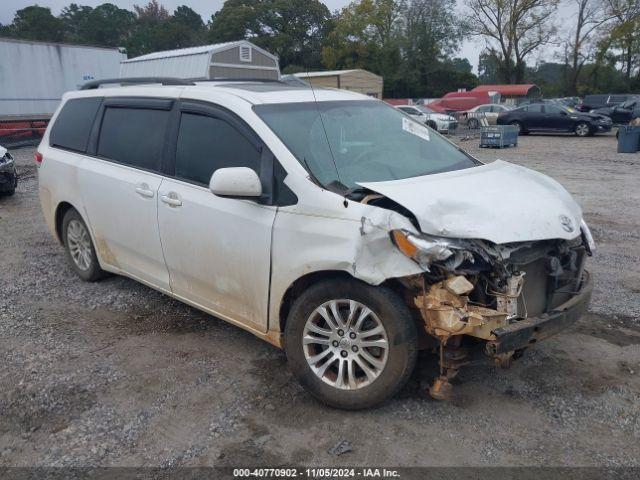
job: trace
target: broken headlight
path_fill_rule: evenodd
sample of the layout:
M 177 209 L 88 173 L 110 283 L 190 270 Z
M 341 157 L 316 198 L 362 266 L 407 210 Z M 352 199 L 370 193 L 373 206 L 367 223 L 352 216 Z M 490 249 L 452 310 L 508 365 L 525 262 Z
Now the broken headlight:
M 426 269 L 435 261 L 441 261 L 445 260 L 453 255 L 452 244 L 447 239 L 432 237 L 425 235 L 416 235 L 405 230 L 392 230 L 391 237 L 394 244 L 400 251 Z
M 592 255 L 596 252 L 596 245 L 592 235 L 589 228 L 583 218 L 581 221 L 581 226 L 580 226 L 584 244 L 586 245 L 588 253 Z

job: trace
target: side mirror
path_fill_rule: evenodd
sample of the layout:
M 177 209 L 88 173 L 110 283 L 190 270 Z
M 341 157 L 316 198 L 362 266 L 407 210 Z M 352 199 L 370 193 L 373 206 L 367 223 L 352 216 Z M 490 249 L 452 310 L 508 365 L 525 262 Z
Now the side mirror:
M 221 168 L 215 171 L 212 176 L 209 185 L 211 192 L 216 195 L 228 197 L 259 197 L 263 194 L 260 179 L 255 171 L 247 167 L 230 167 L 228 168 Z

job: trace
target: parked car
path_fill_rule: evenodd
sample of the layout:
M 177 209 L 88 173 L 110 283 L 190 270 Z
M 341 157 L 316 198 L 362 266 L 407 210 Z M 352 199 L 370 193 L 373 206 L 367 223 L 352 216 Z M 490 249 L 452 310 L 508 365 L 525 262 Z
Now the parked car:
M 482 118 L 486 118 L 488 125 L 496 125 L 499 114 L 511 110 L 512 108 L 506 105 L 498 104 L 486 104 L 474 107 L 465 113 L 467 124 L 471 129 L 480 128 Z
M 635 97 L 617 105 L 595 109 L 590 112 L 595 114 L 607 116 L 607 117 L 611 118 L 614 124 L 627 124 L 635 118 L 640 117 L 640 97 Z
M 577 135 L 583 137 L 597 133 L 610 131 L 612 127 L 612 122 L 610 118 L 600 115 L 580 112 L 553 102 L 548 103 L 530 104 L 501 114 L 496 122 L 500 125 L 513 125 L 518 127 L 521 134 L 527 134 L 531 132 L 573 132 Z
M 401 105 L 395 107 L 421 123 L 423 123 L 435 130 L 442 133 L 448 133 L 457 129 L 458 122 L 455 118 L 449 115 L 434 112 L 434 111 L 424 106 L 418 106 Z
M 440 135 L 383 102 L 352 92 L 328 89 L 302 89 L 276 82 L 198 82 L 145 80 L 166 85 L 142 85 L 113 88 L 94 81 L 84 90 L 65 94 L 36 153 L 41 203 L 48 228 L 64 247 L 70 266 L 84 281 L 97 281 L 109 273 L 124 275 L 240 327 L 285 350 L 290 369 L 311 394 L 331 406 L 350 409 L 371 407 L 394 395 L 410 377 L 419 347 L 439 350 L 442 370 L 429 392 L 436 398 L 448 398 L 450 382 L 470 351 L 484 352 L 490 362 L 507 365 L 527 348 L 574 323 L 587 307 L 593 285 L 584 264 L 595 247 L 579 206 L 560 184 L 537 172 L 502 161 L 483 164 Z
M 0 195 L 14 195 L 18 182 L 18 177 L 14 159 L 5 147 L 0 146 Z
M 586 95 L 581 104 L 577 106 L 577 109 L 583 112 L 588 112 L 595 109 L 617 105 L 637 95 L 638 94 L 593 94 L 591 95 Z

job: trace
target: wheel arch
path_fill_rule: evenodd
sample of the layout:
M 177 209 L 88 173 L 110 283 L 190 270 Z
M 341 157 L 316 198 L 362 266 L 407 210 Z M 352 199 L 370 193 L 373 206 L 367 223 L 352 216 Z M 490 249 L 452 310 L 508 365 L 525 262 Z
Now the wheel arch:
M 64 241 L 62 231 L 62 225 L 65 214 L 71 209 L 76 210 L 82 217 L 82 213 L 75 206 L 70 203 L 66 201 L 62 201 L 56 206 L 54 218 L 54 223 L 56 236 L 59 242 L 64 245 Z
M 388 279 L 377 285 L 373 285 L 365 281 L 354 276 L 349 272 L 342 270 L 320 270 L 308 273 L 296 279 L 286 290 L 281 300 L 278 309 L 277 324 L 280 332 L 284 332 L 289 313 L 294 302 L 303 291 L 313 285 L 325 280 L 334 279 L 346 279 L 372 286 L 387 287 L 399 293 L 403 290 L 403 286 L 399 279 L 393 278 Z

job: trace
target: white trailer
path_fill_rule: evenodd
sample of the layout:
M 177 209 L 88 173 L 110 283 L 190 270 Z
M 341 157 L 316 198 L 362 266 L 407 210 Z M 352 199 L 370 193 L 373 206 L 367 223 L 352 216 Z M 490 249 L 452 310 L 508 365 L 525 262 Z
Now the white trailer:
M 0 37 L 0 119 L 19 119 L 48 118 L 56 109 L 64 92 L 77 89 L 88 80 L 119 77 L 121 61 L 126 60 L 127 56 L 120 49 L 18 40 Z

